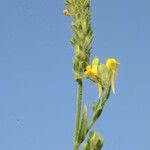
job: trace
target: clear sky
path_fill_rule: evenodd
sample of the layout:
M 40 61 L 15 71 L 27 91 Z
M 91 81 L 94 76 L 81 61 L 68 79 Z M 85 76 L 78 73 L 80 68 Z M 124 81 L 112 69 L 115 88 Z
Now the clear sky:
M 73 49 L 69 41 L 72 34 L 70 27 L 71 18 L 63 16 L 62 12 L 64 8 L 64 0 L 0 0 L 0 150 L 61 150 L 69 150 L 73 149 L 73 133 L 76 103 L 76 84 L 73 79 L 72 72 L 72 65 Z M 106 57 L 114 57 L 121 63 L 116 82 L 116 95 L 111 94 L 101 118 L 92 129 L 99 131 L 105 140 L 103 150 L 150 150 L 150 97 L 149 93 L 150 73 L 150 13 L 150 0 L 92 0 L 92 24 L 94 31 L 94 36 L 92 59 L 96 54 L 104 64 Z M 97 88 L 89 80 L 84 83 L 84 91 L 83 102 L 88 104 L 90 114 L 92 101 L 96 99 L 97 95 Z

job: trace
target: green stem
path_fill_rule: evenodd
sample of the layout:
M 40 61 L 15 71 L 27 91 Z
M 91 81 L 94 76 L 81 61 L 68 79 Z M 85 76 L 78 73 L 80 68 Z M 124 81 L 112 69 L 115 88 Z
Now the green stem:
M 75 134 L 74 149 L 74 150 L 78 150 L 79 145 L 78 144 L 78 135 L 80 120 L 81 111 L 82 101 L 82 80 L 80 80 L 76 83 L 78 83 L 77 92 L 77 106 L 76 119 Z
M 98 101 L 97 108 L 100 104 L 101 108 L 100 112 L 101 110 L 100 115 L 102 112 L 105 104 L 108 99 L 108 95 L 110 91 L 110 86 L 108 86 L 108 87 L 104 92 L 103 98 L 102 96 L 100 100 L 99 98 Z M 93 126 L 95 124 L 96 120 L 93 120 L 93 117 L 88 127 L 87 132 L 88 134 L 88 132 Z M 98 119 L 98 118 L 97 117 L 97 119 Z

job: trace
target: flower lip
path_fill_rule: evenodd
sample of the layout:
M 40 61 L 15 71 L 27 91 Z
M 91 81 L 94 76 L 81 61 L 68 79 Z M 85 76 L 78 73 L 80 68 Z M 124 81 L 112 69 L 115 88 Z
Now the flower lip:
M 116 72 L 120 63 L 114 58 L 109 58 L 106 60 L 106 64 L 107 68 L 114 72 Z
M 88 65 L 86 68 L 85 72 L 84 72 L 86 76 L 92 78 L 96 78 L 94 77 L 98 75 L 98 71 L 99 59 L 96 57 L 95 57 L 92 62 L 92 65 Z

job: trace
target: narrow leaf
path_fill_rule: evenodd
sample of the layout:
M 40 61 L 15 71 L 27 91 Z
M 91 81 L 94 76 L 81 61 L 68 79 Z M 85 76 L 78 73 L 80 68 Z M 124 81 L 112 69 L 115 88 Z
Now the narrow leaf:
M 79 131 L 78 138 L 78 142 L 81 143 L 82 143 L 85 138 L 86 132 L 87 134 L 88 122 L 88 110 L 86 105 L 84 105 L 84 111 L 83 112 L 81 121 Z

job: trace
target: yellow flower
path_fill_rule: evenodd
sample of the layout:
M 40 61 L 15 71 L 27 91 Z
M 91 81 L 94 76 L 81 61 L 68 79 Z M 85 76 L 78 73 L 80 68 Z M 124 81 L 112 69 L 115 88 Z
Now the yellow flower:
M 106 67 L 112 72 L 111 81 L 111 85 L 113 93 L 115 94 L 115 83 L 114 82 L 115 78 L 118 68 L 119 64 L 120 64 L 116 59 L 112 58 L 108 58 L 106 61 Z
M 97 83 L 99 93 L 99 97 L 101 95 L 102 91 L 102 87 L 99 81 L 98 80 L 98 71 L 99 59 L 96 57 L 95 57 L 92 62 L 92 63 L 91 67 L 89 64 L 86 68 L 86 71 L 84 73 L 86 77 L 90 79 L 94 82 Z
M 66 8 L 63 12 L 64 15 L 69 16 L 70 15 L 70 11 L 67 9 Z
M 99 59 L 96 57 L 93 59 L 92 66 L 88 65 L 86 68 L 86 71 L 84 73 L 86 77 L 91 79 L 95 82 L 97 82 L 98 68 L 99 63 Z
M 113 72 L 116 73 L 118 69 L 119 64 L 120 64 L 116 59 L 112 58 L 108 58 L 106 61 L 106 65 L 108 69 L 109 69 Z

